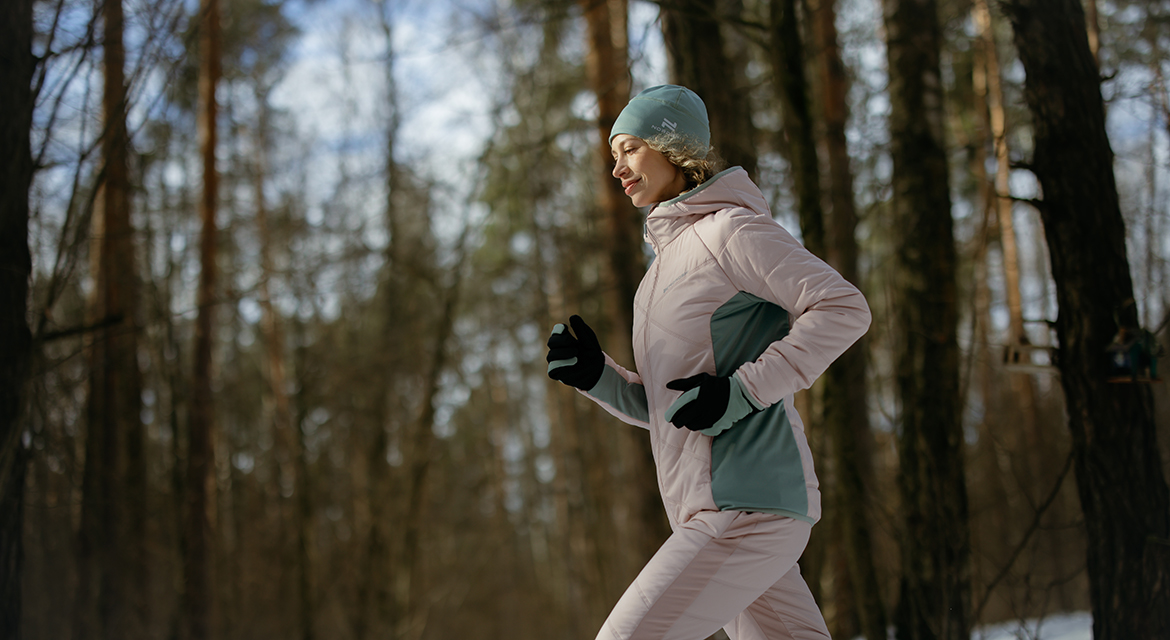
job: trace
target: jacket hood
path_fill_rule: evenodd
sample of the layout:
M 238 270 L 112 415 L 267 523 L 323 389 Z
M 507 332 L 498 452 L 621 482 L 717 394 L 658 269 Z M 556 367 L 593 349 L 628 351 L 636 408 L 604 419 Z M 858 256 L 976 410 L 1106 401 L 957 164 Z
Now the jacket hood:
M 646 222 L 646 241 L 653 245 L 656 252 L 672 240 L 686 227 L 702 217 L 720 210 L 734 207 L 747 209 L 758 215 L 771 216 L 769 205 L 760 190 L 741 167 L 733 167 L 717 174 L 699 186 L 672 199 L 655 205 L 649 212 Z

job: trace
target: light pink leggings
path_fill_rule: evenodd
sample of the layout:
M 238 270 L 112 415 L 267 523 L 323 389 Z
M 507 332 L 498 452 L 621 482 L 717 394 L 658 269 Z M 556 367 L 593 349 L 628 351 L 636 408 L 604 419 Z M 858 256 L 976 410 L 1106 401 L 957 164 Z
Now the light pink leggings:
M 770 514 L 722 512 L 716 537 L 700 529 L 677 528 L 619 600 L 597 636 L 597 640 L 703 640 L 722 627 L 732 640 L 825 640 L 830 637 L 820 611 L 800 573 L 797 562 L 809 539 L 811 524 L 789 518 Z

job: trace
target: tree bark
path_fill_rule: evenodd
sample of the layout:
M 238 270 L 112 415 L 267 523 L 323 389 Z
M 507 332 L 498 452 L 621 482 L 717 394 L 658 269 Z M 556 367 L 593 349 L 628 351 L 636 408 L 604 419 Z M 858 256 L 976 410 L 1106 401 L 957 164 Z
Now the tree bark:
M 614 122 L 628 101 L 630 94 L 630 82 L 627 58 L 627 0 L 580 0 L 586 20 L 587 38 L 586 72 L 592 89 L 598 103 L 597 136 L 594 165 L 598 180 L 596 186 L 596 204 L 603 217 L 607 250 L 607 305 L 611 326 L 607 336 L 607 349 L 615 358 L 629 362 L 632 357 L 630 332 L 633 324 L 633 299 L 644 270 L 641 248 L 641 217 L 611 174 L 613 163 L 609 137 Z
M 810 95 L 805 69 L 805 50 L 796 0 L 770 0 L 769 5 L 769 39 L 774 93 L 780 105 L 781 127 L 784 140 L 779 146 L 783 151 L 788 162 L 795 195 L 802 242 L 813 253 L 822 259 L 826 259 L 825 215 L 821 200 L 820 170 L 811 112 Z M 829 552 L 838 546 L 828 536 L 835 537 L 844 530 L 833 522 L 838 513 L 826 513 L 826 526 L 823 533 L 810 539 L 809 547 L 802 556 L 801 563 L 813 594 L 819 598 L 823 572 L 832 569 Z M 827 442 L 829 433 L 820 429 L 824 422 L 816 409 L 829 406 L 815 397 L 822 394 L 822 400 L 833 401 L 846 391 L 845 387 L 824 388 L 830 381 L 842 379 L 827 376 L 814 387 L 797 396 L 797 408 L 805 418 L 813 448 L 823 450 L 829 447 L 818 447 L 816 441 Z M 831 502 L 832 491 L 826 490 L 827 502 Z M 832 629 L 839 634 L 843 629 Z
M 195 331 L 193 390 L 189 419 L 188 470 L 186 486 L 186 541 L 184 607 L 188 640 L 204 640 L 215 635 L 215 579 L 216 483 L 214 438 L 214 398 L 211 385 L 214 315 L 218 274 L 216 266 L 218 234 L 216 215 L 218 196 L 218 176 L 215 162 L 217 139 L 217 114 L 216 89 L 221 73 L 220 50 L 220 0 L 200 0 L 200 48 L 198 133 L 202 159 L 203 181 L 199 210 L 202 223 L 200 249 L 201 269 L 197 295 L 198 307 Z
M 1138 331 L 1138 319 L 1126 250 L 1124 221 L 1120 211 L 1097 68 L 1086 33 L 1084 12 L 1077 0 L 1010 0 L 1003 5 L 1014 30 L 1014 39 L 1026 73 L 1025 97 L 1032 115 L 1035 147 L 1032 166 L 1043 193 L 1039 208 L 1047 239 L 1059 310 L 1056 328 L 1059 344 L 1059 368 L 1068 411 L 1076 477 L 1088 538 L 1087 562 L 1093 613 L 1093 635 L 1097 640 L 1163 638 L 1170 636 L 1170 540 L 1170 496 L 1159 459 L 1150 388 L 1139 384 L 1108 384 L 1110 364 L 1105 350 L 1121 330 Z
M 609 136 L 614 122 L 628 101 L 630 92 L 627 34 L 628 0 L 579 0 L 585 16 L 587 45 L 586 70 L 591 87 L 598 100 L 597 138 L 595 156 L 597 205 L 605 222 L 604 241 L 607 251 L 607 276 L 609 280 L 606 299 L 609 320 L 605 348 L 616 360 L 632 365 L 633 299 L 645 270 L 642 254 L 642 218 L 611 174 L 613 165 Z M 649 439 L 640 430 L 627 430 L 621 434 L 630 451 L 630 482 L 633 490 L 627 493 L 641 533 L 635 544 L 642 561 L 649 558 L 670 533 L 658 491 Z
M 0 203 L 0 336 L 5 336 L 0 342 L 0 636 L 19 640 L 21 636 L 24 491 L 27 451 L 22 440 L 24 429 L 21 418 L 32 351 L 31 333 L 26 318 L 31 261 L 28 243 L 29 193 L 34 169 L 30 145 L 30 135 L 35 98 L 32 85 L 36 62 L 32 53 L 33 21 L 32 0 L 11 0 L 0 5 L 0 31 L 6 34 L 0 41 L 0 78 L 5 88 L 0 94 Z
M 906 529 L 902 533 L 903 577 L 895 622 L 900 639 L 968 639 L 970 623 L 970 536 L 962 448 L 962 433 L 957 334 L 956 251 L 953 236 L 944 127 L 943 96 L 939 60 L 941 38 L 935 0 L 883 0 L 888 45 L 891 155 L 893 162 L 893 227 L 896 237 L 897 324 L 899 328 L 896 370 L 896 386 L 900 404 L 899 475 Z
M 772 68 L 776 95 L 781 106 L 782 127 L 787 144 L 787 156 L 795 189 L 803 245 L 819 257 L 826 258 L 826 247 L 824 213 L 821 201 L 820 174 L 808 85 L 805 72 L 805 49 L 802 38 L 796 0 L 770 0 Z
M 836 503 L 847 565 L 857 602 L 856 608 L 862 634 L 869 640 L 886 640 L 888 619 L 880 589 L 868 516 L 873 499 L 867 487 L 875 486 L 875 476 L 872 463 L 873 439 L 868 412 L 868 348 L 866 339 L 862 338 L 842 355 L 828 370 L 824 389 L 825 419 L 834 458 Z M 830 210 L 826 249 L 828 262 L 849 281 L 860 287 L 863 283 L 858 265 L 859 251 L 856 235 L 858 221 L 853 194 L 853 178 L 846 136 L 848 79 L 837 39 L 835 0 L 821 0 L 810 7 L 820 75 L 820 109 L 824 122 Z
M 1095 63 L 1099 68 L 1100 61 L 1099 57 L 1100 41 L 1100 36 L 1101 32 L 1097 0 L 1085 0 L 1086 23 L 1088 39 L 1090 51 Z
M 756 176 L 758 159 L 755 147 L 755 129 L 752 123 L 748 84 L 729 51 L 718 14 L 720 9 L 738 9 L 721 0 L 683 0 L 663 5 L 661 15 L 664 42 L 667 52 L 668 76 L 672 83 L 684 86 L 696 92 L 705 102 L 710 123 L 712 144 L 720 155 L 733 166 L 741 166 L 752 176 Z
M 992 201 L 987 204 L 993 206 L 998 218 L 1000 243 L 1003 254 L 1006 298 L 1009 312 L 1009 338 L 1014 344 L 1025 339 L 1018 253 L 1013 216 L 1013 206 L 1010 187 L 1010 150 L 1008 144 L 1004 98 L 1001 83 L 996 42 L 988 0 L 975 0 L 972 9 L 982 53 L 975 64 L 983 64 L 985 84 L 976 90 L 986 102 L 987 123 L 994 147 L 996 163 Z

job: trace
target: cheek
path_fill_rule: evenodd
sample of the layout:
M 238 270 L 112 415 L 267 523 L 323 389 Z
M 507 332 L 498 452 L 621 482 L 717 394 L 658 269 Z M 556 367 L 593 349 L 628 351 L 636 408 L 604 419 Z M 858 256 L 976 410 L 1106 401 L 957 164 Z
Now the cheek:
M 677 167 L 669 163 L 664 163 L 656 168 L 655 176 L 657 180 L 662 187 L 667 189 L 671 188 L 677 181 L 681 179 L 682 173 Z

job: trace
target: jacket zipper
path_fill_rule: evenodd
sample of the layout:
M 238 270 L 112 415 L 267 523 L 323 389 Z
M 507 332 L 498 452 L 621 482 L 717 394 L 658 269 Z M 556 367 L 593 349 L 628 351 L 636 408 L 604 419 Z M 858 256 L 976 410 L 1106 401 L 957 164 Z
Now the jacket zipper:
M 652 265 L 653 273 L 649 295 L 646 301 L 646 309 L 643 321 L 643 329 L 642 348 L 645 349 L 648 342 L 650 319 L 660 273 L 661 273 L 662 249 L 657 238 L 650 228 L 648 219 L 646 225 L 646 235 L 651 239 L 655 252 L 655 258 Z M 660 494 L 665 500 L 666 494 L 664 480 L 657 463 L 660 453 L 657 448 L 659 438 L 653 435 L 656 423 L 655 416 L 651 414 L 648 418 L 648 422 L 652 452 L 652 456 L 655 461 L 655 474 Z M 647 384 L 647 379 L 643 377 L 643 384 Z M 647 390 L 648 397 L 653 393 Z M 646 362 L 648 370 L 651 363 Z
M 653 263 L 653 275 L 649 295 L 646 301 L 646 308 L 645 317 L 643 321 L 643 349 L 648 343 L 648 337 L 650 322 L 650 316 L 661 271 L 662 249 L 657 238 L 651 229 L 648 220 L 646 226 L 646 235 L 650 238 L 655 250 L 655 259 Z

